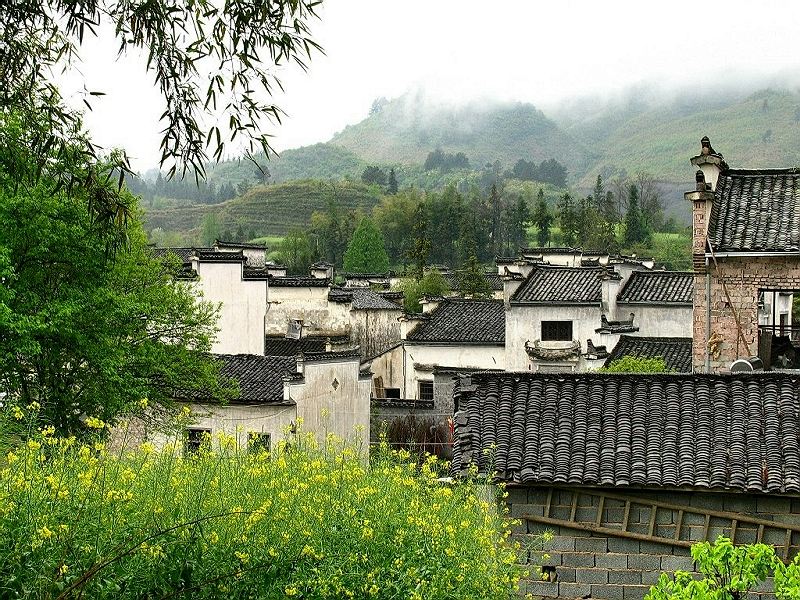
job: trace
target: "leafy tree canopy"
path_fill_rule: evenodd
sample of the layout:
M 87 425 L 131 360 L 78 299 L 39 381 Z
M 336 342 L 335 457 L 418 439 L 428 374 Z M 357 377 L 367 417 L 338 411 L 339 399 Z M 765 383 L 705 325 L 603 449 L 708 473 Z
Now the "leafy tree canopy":
M 343 267 L 346 272 L 359 273 L 386 273 L 389 269 L 389 259 L 386 251 L 383 237 L 380 231 L 368 217 L 363 217 L 354 233 L 349 245 L 344 255 Z
M 146 55 L 146 69 L 159 87 L 164 103 L 161 161 L 171 175 L 189 168 L 203 175 L 208 148 L 217 160 L 223 155 L 226 139 L 244 138 L 250 152 L 271 150 L 263 125 L 267 122 L 280 122 L 282 111 L 269 100 L 281 84 L 274 66 L 294 63 L 304 68 L 313 51 L 322 49 L 310 36 L 309 22 L 316 16 L 317 0 L 280 0 L 273 2 L 187 0 L 135 2 L 60 0 L 6 0 L 0 4 L 0 29 L 3 33 L 3 49 L 0 64 L 0 110 L 14 109 L 30 115 L 43 111 L 46 135 L 36 139 L 35 151 L 41 155 L 54 146 L 65 147 L 73 142 L 67 134 L 79 117 L 63 105 L 53 73 L 78 61 L 84 37 L 108 26 L 119 42 L 119 54 Z M 103 92 L 88 91 L 83 101 L 90 107 L 88 99 Z M 94 148 L 85 137 L 83 150 L 94 153 Z
M 4 396 L 24 404 L 39 403 L 41 419 L 62 434 L 82 433 L 82 420 L 91 415 L 111 422 L 119 413 L 137 409 L 145 400 L 165 406 L 182 391 L 196 389 L 222 393 L 217 385 L 215 364 L 205 357 L 216 332 L 216 306 L 197 301 L 189 283 L 175 280 L 181 266 L 178 260 L 162 262 L 153 258 L 136 215 L 136 201 L 112 176 L 111 163 L 96 162 L 84 153 L 81 144 L 63 146 L 42 157 L 29 142 L 28 120 L 7 112 L 0 115 L 0 270 L 4 283 L 0 292 L 0 379 Z M 128 209 L 129 218 L 115 219 L 113 228 L 91 208 L 107 197 L 117 197 Z M 46 165 L 38 177 L 25 181 L 25 175 L 38 164 Z M 58 186 L 59 179 L 74 183 Z
M 423 297 L 436 297 L 445 296 L 450 290 L 448 283 L 439 271 L 434 269 L 425 274 L 420 280 L 411 279 L 407 279 L 399 285 L 399 290 L 404 291 L 404 307 L 407 312 L 416 313 L 422 312 L 420 301 Z

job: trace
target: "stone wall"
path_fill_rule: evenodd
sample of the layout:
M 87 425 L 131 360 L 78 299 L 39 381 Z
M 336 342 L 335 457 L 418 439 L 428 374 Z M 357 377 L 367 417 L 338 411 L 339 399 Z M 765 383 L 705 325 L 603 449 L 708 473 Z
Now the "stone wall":
M 544 597 L 580 598 L 590 594 L 593 599 L 623 600 L 641 600 L 662 573 L 678 570 L 694 571 L 689 548 L 602 534 L 577 529 L 540 524 L 522 519 L 524 514 L 544 516 L 548 494 L 548 487 L 508 487 L 507 501 L 511 516 L 523 522 L 514 527 L 513 537 L 526 548 L 526 557 L 531 565 L 542 565 L 549 575 L 549 581 L 542 581 L 539 569 L 532 569 L 530 576 L 521 586 L 521 592 Z M 646 499 L 682 506 L 746 514 L 750 516 L 790 524 L 800 524 L 800 498 L 732 493 L 680 492 L 676 491 L 619 493 L 615 491 L 617 495 Z M 550 517 L 565 520 L 570 518 L 572 493 L 555 489 L 551 498 Z M 683 517 L 682 537 L 701 540 L 705 529 L 704 517 L 686 512 Z M 574 519 L 579 522 L 593 523 L 597 512 L 597 498 L 587 495 L 579 497 Z M 605 527 L 621 527 L 625 502 L 606 500 L 601 523 Z M 656 513 L 656 535 L 673 536 L 678 518 L 677 511 L 659 509 Z M 647 533 L 651 516 L 649 507 L 630 508 L 628 530 L 637 533 Z M 711 517 L 708 538 L 731 534 L 722 519 Z M 737 543 L 756 542 L 757 530 L 740 525 L 735 538 Z M 784 544 L 785 533 L 767 529 L 764 535 L 764 543 Z M 552 541 L 544 546 L 534 544 L 538 536 L 547 530 L 555 533 Z M 771 597 L 772 583 L 771 579 L 755 589 L 755 594 Z M 794 533 L 792 539 L 792 555 L 796 553 L 800 544 L 800 534 Z M 550 558 L 541 560 L 545 552 Z
M 710 304 L 710 337 L 719 337 L 718 356 L 710 356 L 710 372 L 726 371 L 736 359 L 758 354 L 758 291 L 771 289 L 800 290 L 800 259 L 787 257 L 762 257 L 725 258 L 719 257 L 717 268 L 711 263 L 708 269 L 711 281 Z M 695 277 L 694 293 L 693 340 L 693 367 L 696 372 L 705 372 L 708 341 L 706 334 L 706 274 L 698 272 Z M 731 305 L 736 312 L 744 340 L 738 335 L 737 324 Z M 723 288 L 723 280 L 727 286 L 730 297 L 730 305 Z

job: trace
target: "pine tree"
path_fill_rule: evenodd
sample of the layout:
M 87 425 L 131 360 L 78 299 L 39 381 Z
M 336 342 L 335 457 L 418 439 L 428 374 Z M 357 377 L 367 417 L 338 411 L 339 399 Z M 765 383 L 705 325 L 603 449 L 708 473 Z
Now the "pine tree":
M 386 273 L 389 268 L 389 259 L 385 247 L 383 237 L 380 231 L 368 217 L 363 217 L 356 229 L 344 255 L 343 267 L 346 272 L 359 273 Z
M 563 242 L 568 246 L 575 244 L 578 228 L 578 215 L 572 197 L 569 193 L 565 193 L 561 198 L 558 205 L 558 218 L 562 233 Z
M 553 217 L 549 210 L 542 187 L 540 187 L 537 198 L 537 203 L 533 218 L 533 222 L 537 229 L 537 242 L 540 247 L 544 247 L 548 245 L 550 241 L 550 229 L 553 222 Z
M 491 297 L 492 293 L 491 287 L 482 267 L 473 252 L 467 260 L 459 278 L 459 285 L 461 294 L 466 297 L 475 298 L 486 298 Z
M 407 257 L 412 266 L 413 277 L 419 282 L 423 277 L 427 266 L 432 245 L 428 233 L 428 220 L 426 206 L 423 202 L 420 202 L 415 211 L 412 233 L 413 240 L 412 245 L 408 252 Z
M 639 207 L 639 197 L 637 185 L 630 185 L 629 192 L 628 209 L 625 219 L 625 233 L 624 237 L 625 245 L 630 247 L 636 244 L 643 244 L 648 242 L 650 235 L 645 219 Z
M 394 168 L 391 168 L 389 173 L 387 189 L 387 194 L 392 195 L 397 194 L 398 190 L 398 184 Z

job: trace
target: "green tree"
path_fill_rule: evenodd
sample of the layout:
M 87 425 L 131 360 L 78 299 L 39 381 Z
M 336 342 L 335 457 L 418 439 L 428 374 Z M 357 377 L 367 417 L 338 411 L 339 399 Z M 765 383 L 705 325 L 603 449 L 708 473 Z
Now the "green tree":
M 385 247 L 383 237 L 380 231 L 368 217 L 363 217 L 354 233 L 349 245 L 345 253 L 343 267 L 346 272 L 359 273 L 386 273 L 389 269 L 389 260 Z
M 558 218 L 564 244 L 568 246 L 572 246 L 576 243 L 578 231 L 580 225 L 577 211 L 572 197 L 569 193 L 565 193 L 560 199 L 558 205 Z
M 364 170 L 361 176 L 361 181 L 368 185 L 373 184 L 380 186 L 386 185 L 386 174 L 380 167 L 374 166 L 367 166 Z
M 394 168 L 391 168 L 389 174 L 387 188 L 387 194 L 393 195 L 398 193 L 398 183 L 396 178 L 396 174 Z
M 40 115 L 45 136 L 32 139 L 34 156 L 44 156 L 51 149 L 78 145 L 91 156 L 96 156 L 95 147 L 86 136 L 70 139 L 79 114 L 64 107 L 56 81 L 57 73 L 80 62 L 80 50 L 86 38 L 102 30 L 117 36 L 119 55 L 147 56 L 146 70 L 153 78 L 164 99 L 161 164 L 169 163 L 168 175 L 190 168 L 203 175 L 208 148 L 217 160 L 223 155 L 226 140 L 246 141 L 248 152 L 271 149 L 266 124 L 280 121 L 281 109 L 269 101 L 276 90 L 283 89 L 276 66 L 292 62 L 305 69 L 312 52 L 322 48 L 311 38 L 309 26 L 318 4 L 315 0 L 279 1 L 254 5 L 250 0 L 230 0 L 222 4 L 209 0 L 152 0 L 147 3 L 100 0 L 88 2 L 44 0 L 40 2 L 8 0 L 0 4 L 4 45 L 0 71 L 0 109 L 14 109 L 21 115 Z M 89 100 L 103 92 L 88 92 L 83 100 L 90 109 Z M 124 155 L 116 158 L 117 165 L 127 169 Z M 220 129 L 219 122 L 228 124 L 226 130 Z
M 298 229 L 291 229 L 281 242 L 278 249 L 278 260 L 286 266 L 289 274 L 296 275 L 307 274 L 310 266 L 313 261 L 313 255 L 309 237 L 305 232 Z
M 136 200 L 110 176 L 113 163 L 97 163 L 84 152 L 81 144 L 54 149 L 45 158 L 37 154 L 24 120 L 0 112 L 0 270 L 4 284 L 0 290 L 0 376 L 4 397 L 27 405 L 35 401 L 41 406 L 40 419 L 63 435 L 80 434 L 84 429 L 81 422 L 88 414 L 111 422 L 122 412 L 135 411 L 143 398 L 167 407 L 180 390 L 218 390 L 215 365 L 205 357 L 216 332 L 216 306 L 197 300 L 190 284 L 175 280 L 181 273 L 181 262 L 154 260 L 138 220 Z M 128 209 L 128 218 L 111 228 L 101 227 L 89 207 L 94 200 L 115 193 Z M 57 171 L 28 176 L 29 168 L 43 159 Z M 71 187 L 57 187 L 56 181 L 66 171 L 76 183 Z
M 412 275 L 416 281 L 420 281 L 423 277 L 428 263 L 432 245 L 428 232 L 428 211 L 425 203 L 421 202 L 417 207 L 415 211 L 412 232 L 412 246 L 409 248 L 407 257 L 412 267 Z
M 382 232 L 386 245 L 387 252 L 393 264 L 405 261 L 416 238 L 414 232 L 418 222 L 418 209 L 422 201 L 421 196 L 415 189 L 405 189 L 400 193 L 383 197 L 378 205 L 373 209 L 372 216 L 375 223 Z
M 504 207 L 504 218 L 506 233 L 505 238 L 506 242 L 505 253 L 509 254 L 516 253 L 521 247 L 526 245 L 527 237 L 527 228 L 531 220 L 531 216 L 528 205 L 528 200 L 529 192 L 517 195 L 513 202 L 509 200 Z
M 400 283 L 398 289 L 404 292 L 404 307 L 407 312 L 418 313 L 422 311 L 420 300 L 424 297 L 439 297 L 444 296 L 451 290 L 447 282 L 440 272 L 434 269 L 425 274 L 421 279 L 407 279 Z
M 624 241 L 626 246 L 632 246 L 638 244 L 646 244 L 650 238 L 650 232 L 644 217 L 639 207 L 639 193 L 636 185 L 631 185 L 629 189 L 628 204 L 628 208 L 625 219 L 625 228 Z
M 459 291 L 464 297 L 473 298 L 488 298 L 492 296 L 493 291 L 482 267 L 474 253 L 467 260 L 465 266 L 459 275 Z
M 537 242 L 540 247 L 545 247 L 549 244 L 551 237 L 550 231 L 553 221 L 553 217 L 549 210 L 544 194 L 543 188 L 539 188 L 537 199 L 537 204 L 533 216 L 533 222 L 537 230 Z

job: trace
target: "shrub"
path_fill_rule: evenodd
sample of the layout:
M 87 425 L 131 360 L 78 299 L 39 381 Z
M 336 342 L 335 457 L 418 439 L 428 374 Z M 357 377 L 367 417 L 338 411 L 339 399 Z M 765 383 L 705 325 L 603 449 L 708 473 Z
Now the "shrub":
M 608 367 L 601 367 L 597 372 L 614 373 L 658 373 L 673 372 L 667 366 L 665 361 L 662 357 L 651 358 L 627 355 L 610 363 Z
M 737 600 L 744 597 L 758 584 L 765 581 L 770 575 L 774 575 L 774 591 L 778 600 L 797 600 L 800 596 L 800 555 L 787 565 L 776 556 L 773 547 L 765 544 L 733 545 L 730 539 L 720 536 L 714 543 L 704 542 L 693 544 L 691 554 L 702 577 L 698 579 L 686 572 L 678 571 L 672 577 L 663 573 L 658 582 L 645 597 L 645 600 Z
M 471 481 L 443 485 L 439 480 L 441 465 L 434 456 L 418 464 L 404 452 L 392 452 L 384 445 L 368 467 L 360 450 L 329 437 L 321 446 L 309 435 L 294 435 L 291 446 L 281 441 L 274 453 L 249 453 L 224 436 L 204 444 L 196 454 L 183 456 L 182 444 L 176 442 L 157 452 L 148 442 L 133 450 L 111 454 L 100 441 L 89 444 L 54 437 L 48 428 L 31 435 L 0 459 L 0 597 L 7 598 L 282 598 L 508 598 L 520 576 L 516 563 L 518 549 L 509 540 L 509 523 Z M 104 427 L 95 419 L 90 426 Z

